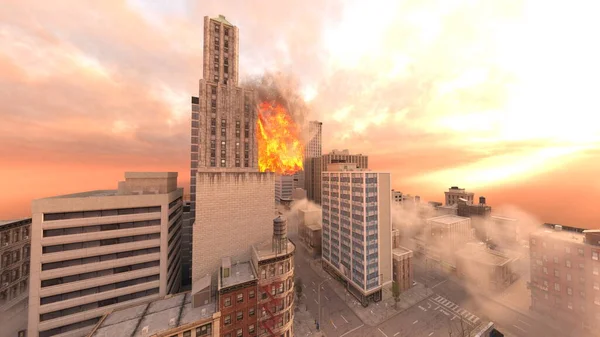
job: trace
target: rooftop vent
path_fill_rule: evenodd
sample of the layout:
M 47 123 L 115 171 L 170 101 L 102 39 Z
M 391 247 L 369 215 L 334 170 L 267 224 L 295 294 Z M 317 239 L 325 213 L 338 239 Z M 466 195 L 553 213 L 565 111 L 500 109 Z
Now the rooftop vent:
M 175 327 L 176 323 L 176 319 L 175 318 L 171 318 L 169 321 L 169 326 L 171 327 Z
M 203 308 L 201 311 L 201 315 L 204 315 L 202 316 L 206 315 L 206 308 Z
M 562 225 L 555 225 L 554 228 L 556 231 L 562 231 Z

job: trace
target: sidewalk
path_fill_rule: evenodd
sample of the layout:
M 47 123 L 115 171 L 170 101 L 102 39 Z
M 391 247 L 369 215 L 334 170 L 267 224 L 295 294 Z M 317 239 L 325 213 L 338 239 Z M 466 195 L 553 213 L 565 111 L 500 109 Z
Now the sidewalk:
M 356 300 L 354 296 L 347 292 L 343 285 L 335 280 L 332 280 L 327 283 L 334 291 L 362 321 L 365 325 L 376 326 L 418 303 L 432 295 L 432 290 L 426 290 L 422 284 L 418 284 L 400 294 L 399 302 L 397 304 L 397 308 L 394 308 L 394 301 L 391 289 L 391 285 L 383 288 L 382 293 L 382 301 L 375 303 L 370 303 L 368 307 L 364 307 Z M 312 260 L 309 264 L 313 270 L 323 278 L 331 276 L 322 269 L 320 263 Z
M 316 331 L 314 321 L 315 323 L 315 319 L 312 315 L 306 308 L 305 304 L 300 304 L 295 308 L 294 319 L 294 335 L 300 337 L 304 337 L 308 336 L 315 337 L 325 337 L 325 333 Z

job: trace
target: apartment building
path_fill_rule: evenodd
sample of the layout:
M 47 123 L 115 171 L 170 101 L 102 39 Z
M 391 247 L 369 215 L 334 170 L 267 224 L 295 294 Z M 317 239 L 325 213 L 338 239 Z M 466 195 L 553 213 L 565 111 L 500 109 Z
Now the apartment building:
M 329 153 L 315 159 L 313 163 L 312 162 L 314 173 L 314 180 L 311 184 L 307 184 L 306 187 L 308 199 L 319 204 L 321 203 L 321 192 L 322 180 L 321 182 L 322 172 L 328 171 L 328 165 L 332 164 L 341 163 L 356 164 L 359 169 L 368 169 L 368 156 L 360 154 L 352 154 L 346 149 L 344 150 L 333 150 Z
M 413 283 L 413 267 L 412 263 L 413 255 L 413 251 L 404 247 L 398 247 L 392 249 L 393 259 L 393 281 L 398 285 L 400 293 L 412 287 Z
M 566 231 L 559 225 L 554 225 L 554 229 L 544 229 L 531 233 L 529 241 L 531 264 L 531 278 L 530 283 L 532 308 L 555 319 L 564 320 L 573 324 L 593 329 L 600 329 L 600 230 L 582 230 L 584 232 Z
M 403 195 L 401 191 L 397 191 L 393 189 L 392 190 L 392 199 L 395 203 L 400 204 L 402 203 L 403 199 Z
M 517 254 L 506 252 L 502 252 L 490 249 L 481 241 L 476 243 L 468 243 L 461 249 L 457 251 L 456 270 L 458 276 L 463 278 L 481 289 L 486 289 L 494 291 L 501 291 L 505 289 L 518 278 L 517 274 L 519 258 Z
M 248 336 L 256 336 L 257 332 L 257 299 L 258 281 L 255 269 L 250 261 L 232 263 L 231 258 L 223 258 L 218 280 L 218 304 L 222 319 L 221 321 L 220 336 L 225 337 Z
M 323 267 L 329 272 L 344 279 L 349 291 L 366 307 L 370 301 L 381 301 L 381 289 L 392 281 L 391 175 L 390 173 L 369 171 L 359 168 L 357 164 L 339 164 L 329 164 L 329 171 L 322 173 L 322 251 Z
M 24 334 L 27 327 L 27 310 L 30 264 L 30 248 L 31 218 L 15 220 L 0 220 L 0 325 L 3 331 L 8 336 L 18 336 L 19 333 Z
M 464 188 L 460 188 L 456 186 L 452 186 L 449 190 L 445 192 L 445 205 L 449 206 L 458 203 L 459 199 L 465 199 L 468 204 L 473 204 L 474 200 L 474 192 L 467 192 Z
M 34 200 L 32 204 L 31 259 L 28 336 L 38 337 L 55 336 L 86 336 L 102 316 L 108 311 L 158 298 L 178 291 L 180 283 L 180 252 L 183 190 L 177 187 L 177 172 L 125 172 L 125 181 L 120 182 L 117 190 L 94 191 Z

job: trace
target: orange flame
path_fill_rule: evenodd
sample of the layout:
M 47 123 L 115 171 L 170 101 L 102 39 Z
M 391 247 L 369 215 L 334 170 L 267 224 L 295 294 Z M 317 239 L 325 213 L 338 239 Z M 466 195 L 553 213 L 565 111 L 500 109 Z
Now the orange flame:
M 280 104 L 267 102 L 263 102 L 259 105 L 258 114 L 257 136 L 258 140 L 258 163 L 260 172 L 270 171 L 278 174 L 291 175 L 303 169 L 304 146 L 300 140 L 300 130 L 298 126 L 284 107 Z

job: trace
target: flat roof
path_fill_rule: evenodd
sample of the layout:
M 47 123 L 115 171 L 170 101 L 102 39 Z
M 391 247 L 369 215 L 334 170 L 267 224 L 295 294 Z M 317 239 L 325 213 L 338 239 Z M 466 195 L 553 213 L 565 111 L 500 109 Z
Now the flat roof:
M 403 247 L 392 248 L 392 254 L 395 255 L 403 255 L 408 253 L 412 253 L 412 249 L 411 251 L 410 249 Z
M 175 172 L 125 172 L 124 177 L 125 175 L 125 179 L 156 179 L 173 178 L 177 178 L 179 173 Z
M 516 222 L 517 220 L 518 219 L 511 218 L 500 216 L 498 216 L 492 215 L 491 218 L 500 220 L 505 221 L 509 221 Z
M 438 217 L 429 218 L 428 221 L 430 221 L 447 225 L 463 221 L 466 219 L 471 219 L 467 217 L 463 217 L 451 214 L 446 214 L 448 215 L 436 216 Z
M 284 255 L 292 253 L 295 251 L 295 246 L 288 238 L 287 245 L 287 252 L 285 251 L 279 254 L 277 254 L 273 251 L 272 244 L 271 240 L 260 245 L 253 247 L 257 255 L 258 260 L 264 260 Z
M 141 330 L 148 326 L 147 337 L 191 323 L 211 318 L 215 311 L 216 306 L 214 302 L 204 306 L 196 308 L 192 308 L 191 301 L 191 294 L 187 292 L 166 297 L 150 302 L 129 307 L 114 311 L 106 315 L 101 321 L 92 335 L 92 337 L 108 337 L 119 336 L 126 337 L 141 336 Z M 171 319 L 175 319 L 175 325 L 170 324 Z
M 314 224 L 307 226 L 309 230 L 313 231 L 317 231 L 322 229 L 322 226 L 317 224 Z
M 231 265 L 230 277 L 223 278 L 221 272 L 221 284 L 219 289 L 229 287 L 251 281 L 256 280 L 256 276 L 251 262 L 247 261 Z
M 468 243 L 465 248 L 457 251 L 457 254 L 469 260 L 485 264 L 500 266 L 505 264 L 512 259 L 502 253 L 488 249 L 485 244 L 481 243 Z
M 575 243 L 584 244 L 585 234 L 578 232 L 562 230 L 542 229 L 531 233 L 532 236 L 541 237 L 545 237 L 557 240 L 565 241 Z
M 10 220 L 0 220 L 0 226 L 6 225 L 9 224 L 16 223 L 22 221 L 32 219 L 27 217 L 26 218 L 22 218 Z
M 44 199 L 63 198 L 75 198 L 96 197 L 109 196 L 113 196 L 117 195 L 118 190 L 95 190 L 93 191 L 81 192 L 77 193 L 62 195 L 49 197 Z

